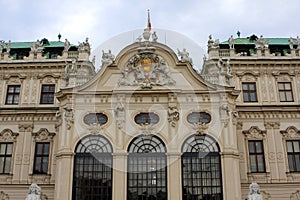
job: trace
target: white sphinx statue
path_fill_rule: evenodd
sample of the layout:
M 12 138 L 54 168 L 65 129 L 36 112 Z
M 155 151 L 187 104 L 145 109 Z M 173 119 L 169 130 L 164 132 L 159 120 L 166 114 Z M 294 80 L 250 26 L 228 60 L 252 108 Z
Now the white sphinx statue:
M 27 196 L 25 200 L 41 200 L 40 195 L 41 197 L 41 189 L 36 183 L 32 183 L 29 188 L 29 190 Z
M 248 196 L 248 200 L 263 200 L 263 198 L 261 194 L 260 195 L 260 190 L 259 186 L 256 182 L 252 182 L 249 187 L 250 190 Z

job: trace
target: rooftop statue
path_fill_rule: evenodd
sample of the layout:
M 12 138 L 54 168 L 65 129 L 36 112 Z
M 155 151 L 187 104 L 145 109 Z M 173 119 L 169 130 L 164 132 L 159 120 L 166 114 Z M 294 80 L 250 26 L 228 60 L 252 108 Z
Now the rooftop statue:
M 35 43 L 31 44 L 31 50 L 33 53 L 42 52 L 44 47 L 43 46 L 43 45 L 38 39 Z
M 296 39 L 297 41 L 297 48 L 299 51 L 300 47 L 300 39 L 298 35 Z
M 102 61 L 101 59 L 102 63 L 102 67 L 104 65 L 109 65 L 114 62 L 115 57 L 111 52 L 111 50 L 108 51 L 108 53 L 105 53 L 102 49 Z
M 234 49 L 234 39 L 232 34 L 231 36 L 228 40 L 229 46 L 230 49 Z
M 263 200 L 263 198 L 261 194 L 260 195 L 260 190 L 259 186 L 256 182 L 252 182 L 249 187 L 250 190 L 248 196 L 248 200 Z
M 208 49 L 214 48 L 216 48 L 214 49 L 219 48 L 219 43 L 220 43 L 218 39 L 214 40 L 212 39 L 212 35 L 209 35 L 208 45 Z
M 90 45 L 88 41 L 88 36 L 85 41 L 85 42 L 80 43 L 79 41 L 78 50 L 82 52 L 83 51 L 91 52 L 90 51 Z
M 68 51 L 70 47 L 70 43 L 66 38 L 65 40 L 64 47 L 64 51 Z
M 157 42 L 158 38 L 157 33 L 156 35 L 156 31 L 155 30 L 152 34 L 152 40 L 153 42 Z
M 291 36 L 288 41 L 289 41 L 289 45 L 290 49 L 293 49 L 294 41 L 294 40 Z
M 3 40 L 1 40 L 0 43 L 0 54 L 1 54 L 4 48 L 4 44 L 5 44 Z
M 36 183 L 32 183 L 29 188 L 29 190 L 27 196 L 25 200 L 41 200 L 40 196 L 41 194 L 41 189 Z
M 185 48 L 183 48 L 183 51 L 179 51 L 181 50 L 177 49 L 178 50 L 178 54 L 181 58 L 181 62 L 188 62 L 192 64 L 192 58 L 189 57 L 189 53 L 187 52 Z
M 10 49 L 11 41 L 10 39 L 6 44 L 6 52 L 9 53 L 10 53 Z
M 261 35 L 260 38 L 258 38 L 255 42 L 254 40 L 255 46 L 255 48 L 258 49 L 268 49 L 269 45 L 267 40 Z

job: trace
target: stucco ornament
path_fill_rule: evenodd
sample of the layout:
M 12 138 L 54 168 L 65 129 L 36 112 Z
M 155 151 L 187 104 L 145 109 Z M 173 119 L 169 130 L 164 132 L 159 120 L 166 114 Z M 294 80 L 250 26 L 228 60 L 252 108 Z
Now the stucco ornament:
M 263 200 L 263 198 L 261 194 L 260 193 L 260 189 L 259 185 L 255 182 L 252 182 L 249 187 L 250 190 L 248 196 L 248 200 Z
M 36 183 L 32 183 L 29 188 L 29 190 L 27 196 L 25 200 L 41 200 L 41 189 Z
M 139 86 L 142 88 L 152 88 L 153 86 L 174 85 L 176 81 L 172 79 L 170 70 L 165 61 L 162 57 L 152 52 L 156 49 L 148 48 L 144 49 L 140 49 L 140 53 L 133 56 L 129 60 L 125 66 L 122 71 L 122 76 L 119 81 L 119 85 L 132 86 Z

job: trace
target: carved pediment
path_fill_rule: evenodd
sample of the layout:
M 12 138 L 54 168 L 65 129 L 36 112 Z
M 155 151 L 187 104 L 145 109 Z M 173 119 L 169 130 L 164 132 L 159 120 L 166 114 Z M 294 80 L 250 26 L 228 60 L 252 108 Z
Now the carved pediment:
M 266 134 L 266 133 L 265 129 L 264 131 L 260 129 L 256 126 L 250 126 L 252 127 L 248 130 L 244 130 L 243 133 L 247 138 L 252 139 L 261 139 L 265 138 Z
M 32 135 L 35 141 L 51 141 L 55 135 L 55 133 L 50 132 L 45 128 L 41 128 L 38 132 L 32 133 Z
M 293 126 L 288 127 L 286 130 L 284 130 L 280 131 L 280 132 L 283 136 L 284 138 L 289 139 L 300 139 L 300 130 L 299 130 L 295 127 Z
M 171 72 L 164 59 L 159 55 L 154 53 L 155 49 L 154 47 L 141 47 L 138 49 L 139 53 L 131 57 L 126 64 L 122 70 L 122 77 L 118 83 L 119 85 L 132 86 L 139 86 L 143 88 L 152 88 L 152 86 L 174 85 L 176 81 L 171 78 Z
M 16 137 L 20 134 L 16 133 L 15 133 L 9 129 L 4 129 L 0 134 L 0 141 L 3 142 L 12 142 L 16 141 Z

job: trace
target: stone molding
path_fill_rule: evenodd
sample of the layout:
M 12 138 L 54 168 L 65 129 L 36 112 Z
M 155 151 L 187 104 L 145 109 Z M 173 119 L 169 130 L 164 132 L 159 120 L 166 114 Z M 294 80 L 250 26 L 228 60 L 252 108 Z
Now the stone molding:
M 290 199 L 291 200 L 299 200 L 300 198 L 300 190 L 295 191 L 297 192 L 291 194 Z
M 32 132 L 34 125 L 32 124 L 19 124 L 19 131 L 22 132 Z
M 270 129 L 274 128 L 275 129 L 279 129 L 280 127 L 280 122 L 265 122 L 264 125 L 266 129 Z

